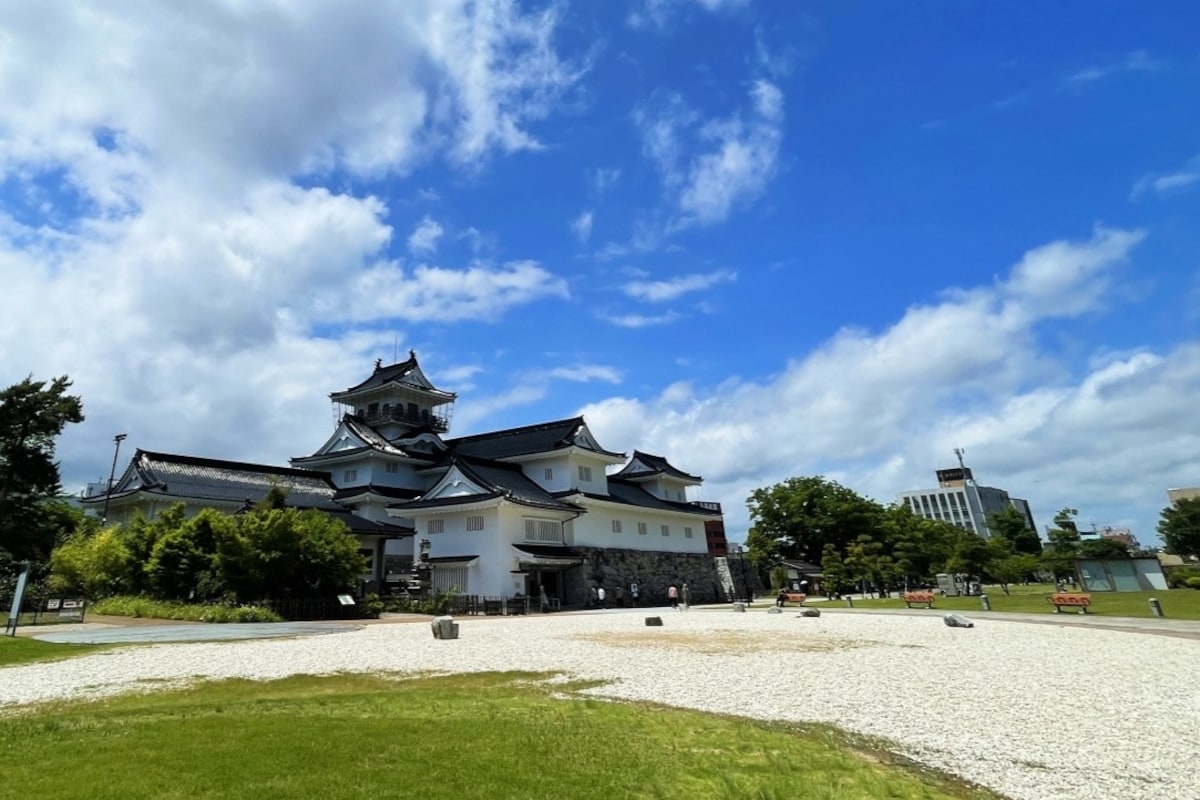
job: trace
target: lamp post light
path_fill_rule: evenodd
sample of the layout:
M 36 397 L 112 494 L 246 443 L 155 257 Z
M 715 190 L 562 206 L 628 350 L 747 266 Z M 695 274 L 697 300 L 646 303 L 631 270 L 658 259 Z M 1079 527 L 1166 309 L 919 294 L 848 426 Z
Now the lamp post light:
M 107 517 L 115 473 L 121 442 L 127 438 L 127 434 L 121 433 L 114 436 L 114 455 L 110 472 L 110 476 L 106 487 L 105 500 L 102 513 L 102 525 L 107 525 Z
M 747 573 L 746 562 L 744 556 L 744 546 L 739 544 L 735 548 L 739 558 L 741 575 L 743 583 L 743 587 L 745 594 L 745 601 L 748 605 L 752 602 L 751 589 Z

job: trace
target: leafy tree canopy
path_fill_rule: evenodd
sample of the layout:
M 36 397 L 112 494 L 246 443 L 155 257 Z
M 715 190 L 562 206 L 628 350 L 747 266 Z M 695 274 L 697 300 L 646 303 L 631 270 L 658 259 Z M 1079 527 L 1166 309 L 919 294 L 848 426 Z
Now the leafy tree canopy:
M 1001 536 L 1012 543 L 1015 552 L 1020 553 L 1039 554 L 1042 549 L 1042 544 L 1037 531 L 1029 528 L 1025 516 L 1019 512 L 1016 508 L 1009 506 L 1002 511 L 989 514 L 987 518 L 987 524 L 992 534 Z
M 1200 498 L 1180 500 L 1173 505 L 1163 509 L 1157 529 L 1167 552 L 1182 556 L 1200 556 Z
M 61 491 L 59 469 L 54 457 L 56 440 L 67 424 L 84 420 L 80 398 L 67 393 L 72 383 L 65 375 L 49 381 L 36 381 L 30 376 L 0 392 L 0 553 L 16 560 L 45 561 L 62 532 L 56 525 L 55 511 L 44 506 Z
M 835 482 L 820 476 L 791 478 L 777 485 L 755 490 L 748 499 L 752 528 L 747 539 L 752 560 L 756 563 L 786 558 L 800 559 L 814 563 L 820 562 L 826 544 L 832 544 L 842 553 L 860 534 L 876 532 L 884 512 L 880 505 Z

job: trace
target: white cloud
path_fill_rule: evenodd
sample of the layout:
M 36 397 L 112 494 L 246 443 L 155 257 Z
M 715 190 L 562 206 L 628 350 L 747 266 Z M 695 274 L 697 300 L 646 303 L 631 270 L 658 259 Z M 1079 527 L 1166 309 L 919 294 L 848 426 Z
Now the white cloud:
M 679 276 L 668 280 L 650 281 L 633 281 L 622 287 L 623 291 L 631 297 L 651 302 L 661 302 L 675 299 L 686 293 L 705 290 L 715 285 L 736 280 L 737 273 L 726 269 L 714 272 Z
M 566 380 L 576 382 L 586 382 L 599 381 L 611 383 L 620 383 L 622 379 L 621 371 L 611 366 L 590 364 L 582 364 L 569 367 L 560 367 L 552 369 L 548 373 L 551 378 Z
M 783 130 L 783 94 L 773 83 L 761 80 L 754 83 L 749 94 L 751 112 L 701 122 L 695 112 L 688 108 L 678 96 L 668 96 L 654 112 L 643 109 L 634 114 L 634 121 L 642 135 L 644 154 L 654 162 L 659 171 L 668 203 L 674 207 L 673 220 L 667 227 L 676 230 L 695 225 L 708 225 L 724 221 L 736 207 L 748 204 L 761 195 L 776 171 Z
M 69 431 L 59 448 L 67 486 L 95 477 L 93 464 L 107 465 L 112 432 L 127 432 L 130 446 L 274 463 L 315 449 L 322 434 L 312 422 L 330 418 L 324 390 L 353 385 L 376 359 L 422 343 L 403 331 L 404 325 L 495 320 L 518 305 L 567 296 L 566 283 L 538 263 L 509 254 L 502 262 L 483 257 L 499 248 L 484 235 L 468 229 L 476 258 L 467 264 L 407 266 L 389 256 L 395 235 L 383 200 L 318 186 L 331 173 L 345 186 L 402 174 L 440 159 L 472 171 L 497 154 L 540 147 L 535 128 L 587 66 L 565 62 L 555 51 L 556 8 L 525 14 L 518 3 L 414 0 L 353 8 L 189 2 L 186 7 L 135 1 L 91 7 L 0 4 L 0 96 L 0 169 L 8 191 L 0 218 L 0 338 L 0 373 L 71 376 L 84 400 L 87 422 Z M 407 241 L 418 254 L 433 253 L 441 226 L 427 218 Z M 423 364 L 436 375 L 440 359 L 423 354 Z M 437 193 L 413 189 L 425 203 Z
M 593 213 L 589 210 L 585 210 L 577 217 L 572 222 L 570 227 L 578 240 L 582 243 L 586 243 L 589 239 L 591 235 L 593 224 Z
M 644 0 L 632 9 L 626 19 L 627 24 L 633 29 L 656 28 L 663 28 L 677 15 L 696 5 L 707 12 L 726 12 L 747 6 L 750 0 Z
M 1138 200 L 1152 192 L 1158 195 L 1168 195 L 1183 191 L 1200 183 L 1200 156 L 1191 158 L 1181 169 L 1168 173 L 1154 173 L 1138 178 L 1130 192 L 1130 200 Z
M 723 501 L 730 530 L 740 535 L 747 523 L 744 501 L 750 490 L 801 474 L 829 474 L 880 500 L 891 503 L 897 491 L 930 485 L 933 470 L 952 460 L 953 447 L 966 447 L 980 479 L 1029 498 L 1040 520 L 1067 503 L 1103 518 L 1106 509 L 1125 504 L 1140 508 L 1150 521 L 1164 502 L 1162 487 L 1130 483 L 1131 474 L 1162 474 L 1161 464 L 1170 464 L 1181 482 L 1193 481 L 1200 464 L 1200 430 L 1180 413 L 1179 399 L 1200 393 L 1200 345 L 1189 345 L 1163 355 L 1140 351 L 1112 358 L 1075 376 L 1040 344 L 1039 329 L 1053 321 L 1100 310 L 1106 300 L 1093 289 L 1107 284 L 1142 236 L 1136 232 L 1100 229 L 1086 242 L 1055 242 L 1030 251 L 994 286 L 952 291 L 936 304 L 912 307 L 890 327 L 878 332 L 844 328 L 815 350 L 788 362 L 777 376 L 757 381 L 731 378 L 715 388 L 678 384 L 647 400 L 619 397 L 591 404 L 582 409 L 601 441 L 667 452 L 680 468 L 705 471 L 704 497 Z
M 1078 70 L 1062 78 L 1061 89 L 1077 89 L 1086 87 L 1114 75 L 1131 72 L 1149 72 L 1161 69 L 1165 66 L 1164 62 L 1152 58 L 1144 50 L 1136 50 L 1128 53 L 1120 59 L 1100 65 L 1095 65 Z
M 616 315 L 600 314 L 599 318 L 619 327 L 634 329 L 664 325 L 672 323 L 680 319 L 680 315 L 673 311 L 657 315 L 646 315 L 634 314 Z
M 407 245 L 410 252 L 415 253 L 432 253 L 436 251 L 438 241 L 444 233 L 442 226 L 426 215 L 418 224 L 408 238 Z

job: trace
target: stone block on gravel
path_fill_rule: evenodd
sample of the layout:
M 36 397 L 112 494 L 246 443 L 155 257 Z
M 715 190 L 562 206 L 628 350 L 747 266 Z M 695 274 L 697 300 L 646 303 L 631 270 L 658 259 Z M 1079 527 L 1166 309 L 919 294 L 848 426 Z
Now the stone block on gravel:
M 660 627 L 663 625 L 662 618 L 657 616 L 653 617 L 645 617 L 645 626 L 652 627 Z
M 974 624 L 971 620 L 964 616 L 959 614 L 948 614 L 943 617 L 944 624 L 950 627 L 973 628 Z
M 820 610 L 815 608 L 804 608 L 797 617 L 808 617 L 813 618 L 822 616 Z

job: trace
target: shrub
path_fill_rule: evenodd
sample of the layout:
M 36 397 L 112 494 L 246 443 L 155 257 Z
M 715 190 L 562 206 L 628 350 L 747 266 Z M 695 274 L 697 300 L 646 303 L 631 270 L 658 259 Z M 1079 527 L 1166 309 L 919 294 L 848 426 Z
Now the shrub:
M 1167 576 L 1167 583 L 1170 588 L 1198 588 L 1189 584 L 1189 579 L 1200 578 L 1200 567 L 1178 567 L 1170 571 Z
M 1195 589 L 1200 590 L 1200 576 L 1195 576 L 1186 578 L 1185 584 L 1187 588 Z
M 215 623 L 278 622 L 283 619 L 270 609 L 252 605 L 211 605 L 189 604 L 155 600 L 141 596 L 120 596 L 102 599 L 89 606 L 91 613 L 100 615 L 123 616 L 138 618 L 152 618 Z

